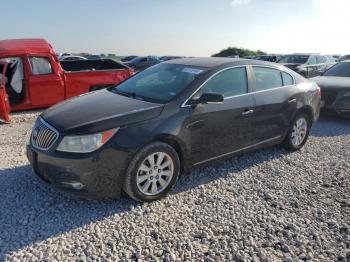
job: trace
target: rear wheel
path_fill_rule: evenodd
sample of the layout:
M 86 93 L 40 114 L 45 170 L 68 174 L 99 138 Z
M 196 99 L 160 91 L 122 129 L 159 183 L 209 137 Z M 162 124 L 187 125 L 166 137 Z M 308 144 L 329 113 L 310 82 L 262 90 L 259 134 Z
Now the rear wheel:
M 309 135 L 310 127 L 311 127 L 310 120 L 309 116 L 304 113 L 299 113 L 295 118 L 285 139 L 282 144 L 286 149 L 293 151 L 298 150 L 303 147 L 303 146 L 306 142 Z
M 126 193 L 135 200 L 146 202 L 157 200 L 167 195 L 176 182 L 180 171 L 180 160 L 175 150 L 167 144 L 161 142 L 157 142 L 151 144 L 140 150 L 131 162 L 127 170 L 123 188 Z

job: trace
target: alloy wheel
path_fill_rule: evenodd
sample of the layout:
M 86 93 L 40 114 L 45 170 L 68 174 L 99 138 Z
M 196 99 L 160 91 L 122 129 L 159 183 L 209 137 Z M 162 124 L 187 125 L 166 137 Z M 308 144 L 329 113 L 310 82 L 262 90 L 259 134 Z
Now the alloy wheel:
M 306 137 L 307 133 L 308 125 L 307 120 L 304 118 L 299 118 L 294 124 L 291 136 L 291 141 L 293 145 L 293 146 L 297 147 L 301 145 L 304 141 Z
M 171 181 L 174 174 L 174 164 L 172 158 L 167 154 L 163 152 L 156 152 L 147 156 L 142 162 L 138 169 L 136 179 L 138 188 L 143 194 L 152 196 L 160 193 L 166 189 Z

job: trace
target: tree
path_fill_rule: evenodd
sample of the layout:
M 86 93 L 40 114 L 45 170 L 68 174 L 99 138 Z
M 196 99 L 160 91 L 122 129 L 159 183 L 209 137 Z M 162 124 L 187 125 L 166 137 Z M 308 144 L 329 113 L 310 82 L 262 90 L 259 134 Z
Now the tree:
M 211 56 L 214 57 L 223 57 L 240 56 L 238 57 L 250 56 L 261 55 L 266 54 L 266 53 L 260 50 L 257 50 L 255 51 L 243 48 L 232 47 L 228 47 L 228 48 L 222 50 L 218 53 Z

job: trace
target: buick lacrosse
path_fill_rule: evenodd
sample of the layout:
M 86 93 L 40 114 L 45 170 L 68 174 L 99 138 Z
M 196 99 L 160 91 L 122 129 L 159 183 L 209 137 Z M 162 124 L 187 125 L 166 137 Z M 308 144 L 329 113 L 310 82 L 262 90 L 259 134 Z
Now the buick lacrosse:
M 131 197 L 140 201 L 153 201 L 164 197 L 175 184 L 180 174 L 194 166 L 256 149 L 279 144 L 290 150 L 299 150 L 307 140 L 311 126 L 318 119 L 320 106 L 320 90 L 318 86 L 282 65 L 261 61 L 220 58 L 190 58 L 167 61 L 154 66 L 131 77 L 117 86 L 76 97 L 53 106 L 40 115 L 35 123 L 27 149 L 27 156 L 36 174 L 45 181 L 58 189 L 88 197 L 116 198 L 123 190 Z

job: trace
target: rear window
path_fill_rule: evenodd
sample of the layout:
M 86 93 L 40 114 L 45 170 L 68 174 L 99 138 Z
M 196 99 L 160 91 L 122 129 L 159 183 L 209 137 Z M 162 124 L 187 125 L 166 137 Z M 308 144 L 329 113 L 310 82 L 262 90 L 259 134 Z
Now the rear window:
M 350 62 L 342 62 L 333 66 L 329 69 L 322 75 L 326 76 L 330 76 L 345 77 L 350 77 Z

